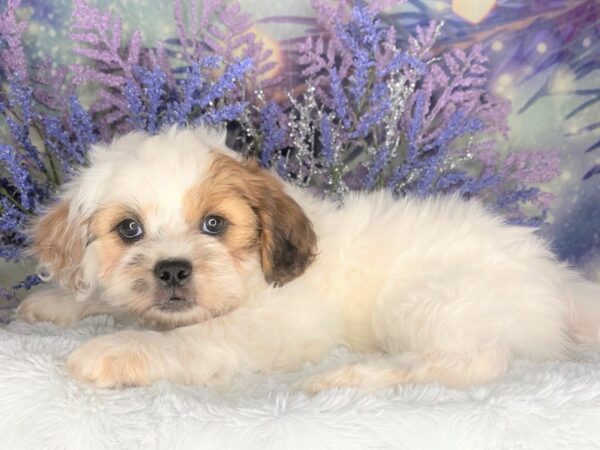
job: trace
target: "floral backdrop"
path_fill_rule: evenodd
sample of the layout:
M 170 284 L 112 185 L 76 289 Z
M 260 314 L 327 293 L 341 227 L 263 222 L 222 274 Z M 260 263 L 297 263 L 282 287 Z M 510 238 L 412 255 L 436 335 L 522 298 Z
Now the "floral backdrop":
M 282 177 L 341 200 L 349 190 L 387 188 L 400 195 L 457 192 L 466 197 L 478 197 L 516 224 L 539 227 L 561 257 L 581 267 L 589 276 L 600 280 L 600 3 L 595 0 L 423 0 L 354 2 L 317 0 L 274 1 L 24 0 L 0 0 L 0 80 L 2 84 L 0 134 L 0 256 L 18 266 L 0 265 L 0 282 L 11 307 L 10 290 L 38 283 L 37 277 L 18 277 L 31 269 L 19 269 L 27 243 L 22 228 L 78 164 L 85 164 L 87 146 L 133 128 L 154 132 L 167 124 L 228 124 L 231 145 L 277 171 Z

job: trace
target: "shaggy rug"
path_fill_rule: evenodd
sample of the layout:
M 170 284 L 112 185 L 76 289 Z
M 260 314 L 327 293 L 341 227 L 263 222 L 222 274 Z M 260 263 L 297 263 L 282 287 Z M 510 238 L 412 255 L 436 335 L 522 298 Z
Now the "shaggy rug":
M 453 390 L 437 385 L 409 385 L 368 395 L 349 390 L 334 390 L 310 397 L 290 389 L 289 384 L 311 374 L 360 357 L 339 349 L 321 364 L 306 366 L 302 372 L 265 376 L 239 377 L 229 391 L 218 393 L 202 387 L 182 386 L 161 382 L 149 387 L 118 390 L 102 390 L 78 383 L 65 375 L 63 358 L 81 342 L 97 334 L 108 333 L 124 327 L 105 316 L 87 318 L 75 328 L 65 330 L 46 323 L 31 325 L 17 320 L 0 329 L 0 449 L 170 449 L 371 449 L 575 449 L 600 448 L 600 352 L 581 349 L 575 361 L 538 363 L 523 361 L 516 363 L 507 375 L 495 382 L 465 390 Z

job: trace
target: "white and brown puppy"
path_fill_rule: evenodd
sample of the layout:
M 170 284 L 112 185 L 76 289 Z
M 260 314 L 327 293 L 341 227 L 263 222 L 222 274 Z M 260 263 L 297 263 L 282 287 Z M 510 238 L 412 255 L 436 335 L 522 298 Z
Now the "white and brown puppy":
M 385 352 L 390 356 L 381 362 L 350 365 L 309 379 L 302 387 L 312 392 L 337 386 L 350 386 L 369 390 L 405 383 L 438 382 L 457 387 L 488 381 L 504 373 L 515 357 L 539 360 L 567 357 L 573 341 L 597 342 L 600 320 L 600 288 L 566 268 L 529 229 L 506 225 L 475 202 L 466 202 L 454 197 L 394 200 L 387 192 L 351 195 L 342 208 L 288 185 L 250 161 L 243 160 L 224 145 L 224 135 L 206 129 L 184 130 L 174 128 L 160 135 L 131 134 L 92 150 L 90 164 L 66 188 L 60 201 L 48 209 L 33 229 L 33 253 L 40 261 L 40 272 L 57 287 L 30 295 L 17 310 L 20 317 L 29 321 L 47 320 L 67 326 L 90 314 L 105 312 L 133 314 L 159 331 L 125 331 L 92 339 L 70 354 L 66 366 L 73 377 L 104 387 L 146 385 L 160 379 L 189 384 L 224 385 L 237 373 L 291 371 L 308 361 L 320 361 L 336 346 L 344 345 L 358 352 Z

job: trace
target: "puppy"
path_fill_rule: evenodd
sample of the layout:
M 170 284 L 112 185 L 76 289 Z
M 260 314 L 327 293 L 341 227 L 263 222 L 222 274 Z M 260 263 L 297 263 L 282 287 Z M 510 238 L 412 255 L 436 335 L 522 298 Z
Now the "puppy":
M 366 391 L 407 383 L 439 382 L 456 388 L 486 382 L 503 374 L 515 358 L 542 360 L 567 358 L 574 342 L 597 343 L 600 320 L 600 288 L 559 263 L 546 244 L 529 229 L 507 225 L 476 202 L 451 197 L 393 199 L 388 192 L 351 194 L 342 207 L 286 184 L 251 161 L 245 160 L 225 146 L 224 135 L 207 129 L 172 129 L 154 137 L 136 132 L 92 149 L 90 167 L 82 170 L 32 228 L 32 253 L 39 260 L 40 274 L 57 287 L 31 294 L 20 306 L 17 314 L 26 321 L 50 321 L 67 326 L 92 313 L 131 314 L 149 326 L 145 331 L 124 331 L 91 339 L 69 355 L 66 366 L 72 377 L 103 387 L 148 385 L 162 378 L 177 383 L 225 386 L 236 373 L 296 371 L 306 362 L 320 362 L 335 346 L 346 346 L 357 352 L 383 352 L 388 356 L 383 361 L 345 366 L 307 379 L 301 386 L 307 393 L 335 387 L 355 387 Z

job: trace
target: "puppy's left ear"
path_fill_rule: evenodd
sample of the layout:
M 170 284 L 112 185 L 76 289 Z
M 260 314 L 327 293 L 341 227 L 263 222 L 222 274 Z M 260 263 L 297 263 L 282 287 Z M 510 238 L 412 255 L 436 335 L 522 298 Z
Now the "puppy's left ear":
M 244 198 L 252 208 L 259 222 L 259 237 L 262 268 L 266 281 L 277 286 L 283 285 L 301 275 L 315 258 L 317 243 L 317 239 L 310 221 L 296 201 L 286 193 L 284 183 L 252 160 L 240 161 L 228 156 L 217 153 L 212 168 L 214 176 L 213 183 L 228 189 L 232 189 Z
M 236 169 L 238 180 L 244 183 L 238 188 L 242 195 L 246 197 L 253 209 L 258 219 L 260 227 L 260 246 L 262 267 L 266 281 L 277 286 L 283 285 L 301 275 L 315 258 L 317 243 L 317 239 L 310 221 L 296 201 L 285 192 L 283 182 L 253 161 L 235 162 L 231 159 L 227 158 L 220 160 L 230 167 L 233 163 Z
M 255 186 L 260 193 L 255 206 L 255 211 L 259 219 L 261 227 L 261 248 L 262 266 L 267 282 L 280 286 L 301 275 L 314 259 L 316 254 L 317 240 L 312 224 L 299 205 L 288 195 L 284 191 L 284 186 L 282 182 L 266 171 L 256 166 L 253 170 L 255 174 Z

